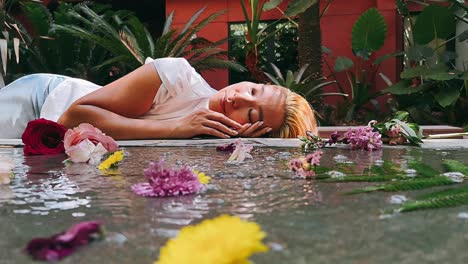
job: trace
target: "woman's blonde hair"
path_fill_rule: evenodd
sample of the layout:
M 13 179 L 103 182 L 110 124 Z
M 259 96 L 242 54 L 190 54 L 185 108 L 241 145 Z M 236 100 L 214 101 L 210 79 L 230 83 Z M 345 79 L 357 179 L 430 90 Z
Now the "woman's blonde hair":
M 299 136 L 306 136 L 306 131 L 310 131 L 316 135 L 318 134 L 317 123 L 315 117 L 314 112 L 311 107 L 307 100 L 300 95 L 286 88 L 280 87 L 284 89 L 285 97 L 285 114 L 284 121 L 280 128 L 276 131 L 272 131 L 269 135 L 270 137 L 289 138 L 296 138 Z

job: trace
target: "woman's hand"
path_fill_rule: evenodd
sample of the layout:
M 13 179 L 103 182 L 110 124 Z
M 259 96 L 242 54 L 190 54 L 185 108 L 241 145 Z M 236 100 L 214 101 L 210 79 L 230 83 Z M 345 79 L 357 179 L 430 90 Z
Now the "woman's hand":
M 260 137 L 271 131 L 271 128 L 264 125 L 263 121 L 259 121 L 251 125 L 250 123 L 249 123 L 242 125 L 242 128 L 236 131 L 239 133 L 239 136 L 246 137 L 252 137 L 252 138 L 256 137 Z
M 229 138 L 232 136 L 236 136 L 240 133 L 233 129 L 239 130 L 243 127 L 238 123 L 220 113 L 206 109 L 200 109 L 187 116 L 184 117 L 175 122 L 175 127 L 172 131 L 170 136 L 173 138 L 191 138 L 200 135 L 209 135 L 221 138 Z

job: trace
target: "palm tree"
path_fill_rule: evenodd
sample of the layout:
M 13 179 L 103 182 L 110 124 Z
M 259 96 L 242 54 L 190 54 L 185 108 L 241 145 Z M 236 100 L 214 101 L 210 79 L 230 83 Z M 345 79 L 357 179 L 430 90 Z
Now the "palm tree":
M 299 67 L 302 67 L 307 64 L 311 65 L 307 69 L 305 76 L 312 76 L 312 79 L 319 79 L 322 75 L 322 54 L 321 39 L 320 16 L 320 9 L 319 0 L 299 16 L 299 23 L 298 32 L 299 40 L 298 45 Z

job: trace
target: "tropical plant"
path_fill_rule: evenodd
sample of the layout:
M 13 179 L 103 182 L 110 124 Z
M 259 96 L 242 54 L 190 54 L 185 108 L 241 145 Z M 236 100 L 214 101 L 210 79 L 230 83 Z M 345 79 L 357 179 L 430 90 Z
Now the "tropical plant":
M 13 57 L 16 63 L 19 63 L 20 57 L 20 46 L 24 44 L 24 37 L 23 39 L 24 30 L 11 13 L 11 10 L 18 5 L 22 1 L 18 0 L 0 0 L 0 30 L 2 34 L 0 36 L 0 58 L 1 62 L 0 77 L 0 88 L 6 84 L 4 80 L 7 74 L 8 65 L 10 60 L 9 55 L 14 54 Z
M 26 47 L 22 49 L 22 53 L 26 60 L 23 60 L 18 67 L 21 74 L 38 73 L 52 73 L 87 79 L 96 83 L 103 84 L 109 81 L 108 69 L 101 70 L 92 67 L 107 59 L 110 55 L 107 51 L 86 40 L 82 40 L 66 34 L 54 30 L 54 25 L 59 24 L 65 24 L 77 22 L 73 18 L 68 16 L 69 11 L 74 8 L 72 4 L 64 3 L 59 4 L 52 14 L 42 3 L 36 3 L 28 2 L 22 4 L 22 11 L 24 15 L 31 23 L 29 31 L 25 31 L 24 36 Z M 92 5 L 97 10 L 111 12 L 107 6 L 99 5 Z M 20 76 L 13 76 L 16 78 Z
M 288 70 L 285 78 L 278 67 L 273 63 L 271 63 L 271 66 L 274 71 L 274 75 L 265 72 L 265 74 L 274 84 L 289 88 L 291 90 L 304 96 L 308 102 L 313 103 L 311 104 L 321 101 L 321 98 L 327 96 L 349 96 L 343 93 L 333 92 L 326 93 L 322 92 L 322 88 L 329 85 L 336 83 L 336 81 L 325 81 L 327 77 L 323 77 L 316 79 L 311 75 L 304 78 L 303 77 L 309 65 L 310 64 L 306 64 L 302 67 L 296 72 Z
M 372 64 L 370 61 L 375 51 L 379 50 L 383 45 L 386 38 L 387 26 L 383 17 L 376 8 L 370 8 L 360 16 L 353 26 L 351 35 L 352 43 L 352 50 L 355 55 L 354 61 L 348 57 L 342 56 L 337 57 L 335 63 L 333 70 L 337 73 L 343 72 L 348 80 L 351 92 L 349 97 L 342 103 L 337 108 L 338 119 L 348 122 L 359 119 L 376 119 L 376 116 L 368 117 L 359 116 L 366 109 L 368 113 L 375 108 L 378 108 L 378 103 L 374 99 L 380 95 L 375 89 L 375 80 L 380 65 L 387 57 L 376 58 Z M 340 84 L 340 87 L 345 86 Z
M 408 47 L 404 52 L 406 69 L 401 73 L 399 82 L 393 83 L 383 76 L 389 87 L 382 92 L 393 94 L 398 104 L 397 108 L 403 109 L 409 112 L 413 120 L 419 123 L 437 123 L 441 122 L 459 125 L 468 122 L 466 115 L 462 114 L 468 105 L 468 68 L 457 69 L 453 62 L 458 55 L 446 48 L 457 40 L 464 41 L 468 32 L 467 30 L 455 36 L 455 23 L 457 19 L 468 24 L 467 5 L 455 0 L 443 1 L 452 3 L 448 5 L 430 4 L 421 3 L 426 5 L 422 12 L 416 17 L 416 22 L 413 21 L 405 1 L 397 0 L 397 6 L 400 14 L 406 22 L 409 29 L 405 31 L 405 37 Z
M 210 15 L 194 25 L 195 21 L 205 9 L 205 7 L 197 11 L 188 21 L 180 31 L 171 28 L 174 12 L 169 15 L 165 23 L 162 36 L 155 40 L 136 16 L 123 17 L 118 14 L 114 14 L 111 18 L 111 22 L 106 21 L 103 16 L 97 13 L 84 4 L 78 4 L 76 8 L 69 11 L 68 15 L 81 24 L 58 24 L 54 26 L 58 31 L 66 32 L 74 36 L 93 42 L 102 47 L 112 54 L 114 57 L 95 67 L 100 67 L 118 63 L 129 69 L 134 69 L 143 64 L 147 57 L 155 58 L 166 57 L 187 57 L 189 61 L 196 70 L 207 70 L 221 68 L 231 68 L 243 71 L 243 67 L 234 62 L 228 60 L 223 56 L 226 52 L 216 47 L 220 44 L 226 41 L 226 39 L 218 41 L 203 47 L 194 49 L 189 49 L 192 40 L 203 27 L 225 12 L 226 11 L 220 11 Z

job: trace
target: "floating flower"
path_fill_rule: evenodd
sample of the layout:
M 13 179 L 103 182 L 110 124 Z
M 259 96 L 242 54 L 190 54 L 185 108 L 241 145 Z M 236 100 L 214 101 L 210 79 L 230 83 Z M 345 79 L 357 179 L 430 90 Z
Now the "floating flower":
M 377 150 L 382 148 L 382 144 L 381 135 L 379 132 L 374 132 L 372 127 L 366 126 L 362 126 L 355 129 L 349 128 L 347 132 L 344 134 L 344 138 L 348 139 L 350 145 L 352 149 L 360 149 L 372 151 L 373 150 Z
M 168 169 L 164 167 L 164 160 L 162 159 L 158 162 L 151 162 L 148 168 L 144 170 L 144 174 L 148 182 L 144 183 L 139 183 L 132 186 L 132 190 L 138 195 L 150 197 L 157 197 L 172 196 L 192 194 L 201 190 L 203 186 L 202 181 L 206 181 L 206 176 L 199 176 L 186 165 L 179 169 Z
M 289 169 L 293 171 L 297 175 L 306 178 L 315 176 L 315 173 L 314 168 L 320 164 L 320 160 L 324 152 L 320 150 L 316 150 L 315 152 L 309 154 L 305 157 L 302 157 L 290 160 L 289 164 L 288 165 Z
M 9 184 L 13 175 L 12 170 L 15 166 L 14 162 L 11 158 L 7 157 L 0 156 L 0 185 L 5 184 Z
M 117 151 L 118 146 L 114 139 L 108 136 L 107 136 L 98 129 L 91 125 L 86 123 L 82 123 L 77 127 L 67 130 L 64 137 L 64 145 L 66 154 L 67 154 L 72 162 L 87 162 L 92 165 L 97 165 L 105 154 L 109 152 Z
M 83 162 L 83 163 L 87 162 L 92 165 L 97 165 L 105 154 L 109 151 L 100 143 L 96 145 L 89 140 L 85 139 L 79 143 L 68 148 L 66 152 L 69 156 L 69 160 L 76 163 Z
M 226 144 L 225 144 L 217 146 L 216 145 L 216 150 L 219 151 L 223 151 L 232 153 L 235 149 L 236 147 L 236 143 L 234 142 Z
M 66 128 L 60 124 L 53 121 L 42 118 L 33 120 L 28 123 L 26 128 L 22 135 L 22 141 L 24 144 L 23 152 L 24 150 L 24 155 L 38 155 L 59 154 L 64 152 L 64 145 L 63 141 Z
M 193 171 L 197 176 L 200 182 L 200 183 L 205 184 L 209 184 L 209 183 L 211 179 L 211 177 L 206 175 L 205 173 L 197 171 L 198 170 L 193 170 Z
M 246 158 L 252 158 L 250 152 L 253 148 L 253 145 L 251 144 L 244 144 L 240 139 L 235 142 L 235 149 L 228 160 L 230 162 L 234 162 L 239 163 L 243 162 Z
M 99 164 L 98 168 L 101 170 L 107 170 L 114 166 L 117 166 L 117 163 L 121 161 L 124 157 L 124 151 L 122 150 L 118 151 L 117 151 L 112 154 L 105 160 Z
M 180 231 L 178 236 L 168 241 L 166 245 L 160 250 L 160 258 L 155 264 L 201 263 L 205 264 L 232 264 L 251 263 L 248 259 L 252 254 L 268 251 L 268 248 L 262 241 L 266 234 L 262 231 L 260 226 L 256 223 L 243 221 L 238 217 L 223 215 L 213 219 L 206 220 L 197 225 L 184 227 Z
M 101 237 L 103 233 L 99 222 L 93 221 L 83 222 L 74 225 L 66 231 L 62 233 L 54 235 L 48 238 L 33 238 L 28 244 L 25 249 L 26 253 L 32 256 L 34 259 L 48 261 L 57 261 L 71 254 L 79 247 L 87 244 L 96 239 Z

